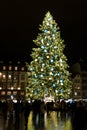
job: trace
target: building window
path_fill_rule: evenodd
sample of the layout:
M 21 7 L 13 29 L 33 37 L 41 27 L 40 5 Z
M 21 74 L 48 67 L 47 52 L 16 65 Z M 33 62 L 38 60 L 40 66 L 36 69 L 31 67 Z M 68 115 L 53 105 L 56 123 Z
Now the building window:
M 12 84 L 10 83 L 7 84 L 7 89 L 11 89 Z
M 17 91 L 13 91 L 13 95 L 17 95 Z
M 5 91 L 1 91 L 1 95 L 5 95 L 6 94 Z
M 3 70 L 6 70 L 6 66 L 3 66 Z
M 6 87 L 6 83 L 2 83 L 4 84 L 2 85 L 4 90 Z
M 87 90 L 87 86 L 82 86 L 82 90 Z
M 82 77 L 87 77 L 87 73 L 82 73 Z
M 18 88 L 17 87 L 17 83 L 14 83 L 14 89 Z
M 24 67 L 22 67 L 21 70 L 24 71 Z
M 77 96 L 77 92 L 74 92 L 74 95 Z
M 15 88 L 11 87 L 11 91 L 12 90 Z
M 80 94 L 82 93 L 78 92 L 78 96 L 82 95 Z
M 19 87 L 16 89 L 20 90 L 22 88 Z
M 74 83 L 75 82 L 76 83 L 80 83 L 81 82 L 80 79 L 75 79 Z
M 83 92 L 83 98 L 87 98 L 87 93 L 85 92 Z
M 80 88 L 78 85 L 77 87 L 78 91 Z
M 21 80 L 25 80 L 25 75 L 21 75 Z
M 24 92 L 20 92 L 20 95 L 24 95 L 25 93 Z
M 13 67 L 9 66 L 9 70 L 12 70 L 12 68 Z
M 12 76 L 10 75 L 8 75 L 8 79 L 11 79 Z
M 14 75 L 14 80 L 18 80 L 18 75 Z
M 14 75 L 14 80 L 18 80 L 18 75 Z
M 82 84 L 87 84 L 87 79 L 83 79 L 82 82 Z
M 7 95 L 11 95 L 11 91 L 7 91 Z
M 15 70 L 18 70 L 18 67 L 16 65 Z
M 0 80 L 2 77 L 2 73 L 0 71 Z
M 6 76 L 7 75 L 3 74 L 3 79 L 6 79 Z
M 24 89 L 25 87 L 25 82 L 21 82 L 21 89 Z
M 74 84 L 73 87 L 75 89 L 80 89 L 80 86 L 78 84 Z

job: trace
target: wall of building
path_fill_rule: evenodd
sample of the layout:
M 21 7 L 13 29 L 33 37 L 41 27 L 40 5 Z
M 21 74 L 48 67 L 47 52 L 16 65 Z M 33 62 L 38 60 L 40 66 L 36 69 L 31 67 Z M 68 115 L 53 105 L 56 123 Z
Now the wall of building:
M 27 82 L 27 70 L 25 66 L 26 65 L 16 64 L 17 65 L 11 64 L 6 65 L 4 64 L 0 64 L 0 98 L 1 100 L 5 99 L 8 100 L 15 99 L 13 100 L 18 99 L 24 99 L 25 97 L 25 89 Z

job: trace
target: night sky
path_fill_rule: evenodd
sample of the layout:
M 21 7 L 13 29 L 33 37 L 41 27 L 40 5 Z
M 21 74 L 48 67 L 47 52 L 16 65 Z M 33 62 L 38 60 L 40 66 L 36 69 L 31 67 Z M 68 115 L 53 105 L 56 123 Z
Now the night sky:
M 39 25 L 42 24 L 43 19 L 48 10 L 50 12 L 60 28 L 61 36 L 61 37 L 64 41 L 65 47 L 64 52 L 67 57 L 69 64 L 72 64 L 79 61 L 81 59 L 85 61 L 87 60 L 87 46 L 86 48 L 87 40 L 87 0 L 4 0 L 0 1 L 0 60 L 7 61 L 29 61 L 31 60 L 30 56 L 32 48 L 34 45 L 33 40 L 35 40 L 39 32 Z

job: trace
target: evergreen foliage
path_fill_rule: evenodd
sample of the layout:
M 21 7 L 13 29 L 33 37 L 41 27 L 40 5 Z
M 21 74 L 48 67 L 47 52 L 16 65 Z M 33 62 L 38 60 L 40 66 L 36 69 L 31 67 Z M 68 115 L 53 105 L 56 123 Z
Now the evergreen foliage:
M 60 30 L 57 24 L 53 18 L 49 11 L 48 11 L 45 16 L 43 20 L 42 25 L 40 25 L 40 29 L 39 27 L 40 32 L 37 37 L 36 40 L 33 40 L 34 44 L 38 47 L 32 49 L 32 55 L 31 53 L 32 60 L 29 65 L 27 62 L 28 74 L 28 83 L 26 89 L 26 99 L 38 99 L 43 98 L 45 94 L 50 96 L 51 95 L 55 97 L 56 98 L 65 98 L 63 99 L 69 98 L 70 92 L 71 94 L 71 89 L 72 83 L 70 79 L 71 74 L 70 74 L 68 69 L 69 67 L 67 63 L 67 59 L 65 55 L 63 53 L 64 47 L 65 49 L 64 40 L 61 39 L 60 34 Z

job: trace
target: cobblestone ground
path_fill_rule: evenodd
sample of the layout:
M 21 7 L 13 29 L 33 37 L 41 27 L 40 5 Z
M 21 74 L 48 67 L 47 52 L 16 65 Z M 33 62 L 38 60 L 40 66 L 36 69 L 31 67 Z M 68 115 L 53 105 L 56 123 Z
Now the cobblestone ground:
M 3 115 L 1 113 L 0 116 L 0 130 L 67 130 L 67 126 L 67 124 L 69 129 L 68 130 L 72 130 L 71 125 L 70 119 L 69 117 L 66 119 L 64 119 L 66 115 L 64 113 L 64 115 L 60 115 L 60 113 L 54 112 L 54 111 L 47 114 L 48 113 L 43 113 L 45 114 L 40 116 L 38 113 L 37 115 L 31 111 L 29 115 L 28 120 L 27 127 L 25 127 L 24 113 L 20 114 L 20 120 L 18 121 L 16 121 L 13 114 L 13 119 L 8 117 L 7 118 L 6 120 L 3 119 Z M 62 121 L 62 116 L 63 116 L 63 120 Z
M 24 113 L 21 113 L 20 116 L 20 121 L 19 122 L 15 120 L 15 118 L 13 114 L 13 118 L 9 118 L 9 117 L 8 115 L 6 121 L 3 117 L 2 113 L 0 113 L 0 130 L 25 130 L 24 119 Z
M 77 113 L 76 115 L 72 115 L 72 113 L 70 112 L 60 112 L 52 111 L 48 113 L 46 112 L 42 115 L 41 115 L 34 113 L 31 111 L 29 115 L 28 120 L 27 127 L 25 127 L 24 113 L 21 113 L 20 116 L 20 120 L 18 121 L 15 120 L 14 114 L 13 113 L 13 118 L 9 118 L 9 115 L 6 120 L 4 119 L 2 114 L 0 112 L 0 130 L 87 130 L 87 111 L 84 115 L 83 111 L 81 115 L 81 113 Z
M 72 130 L 72 127 L 70 115 L 68 115 L 64 112 L 63 114 L 62 112 L 62 116 L 60 112 L 57 113 L 56 111 L 52 111 L 48 113 L 46 112 L 47 113 L 43 113 L 45 114 L 40 116 L 37 114 L 36 116 L 31 112 L 28 119 L 28 129 L 26 130 Z

